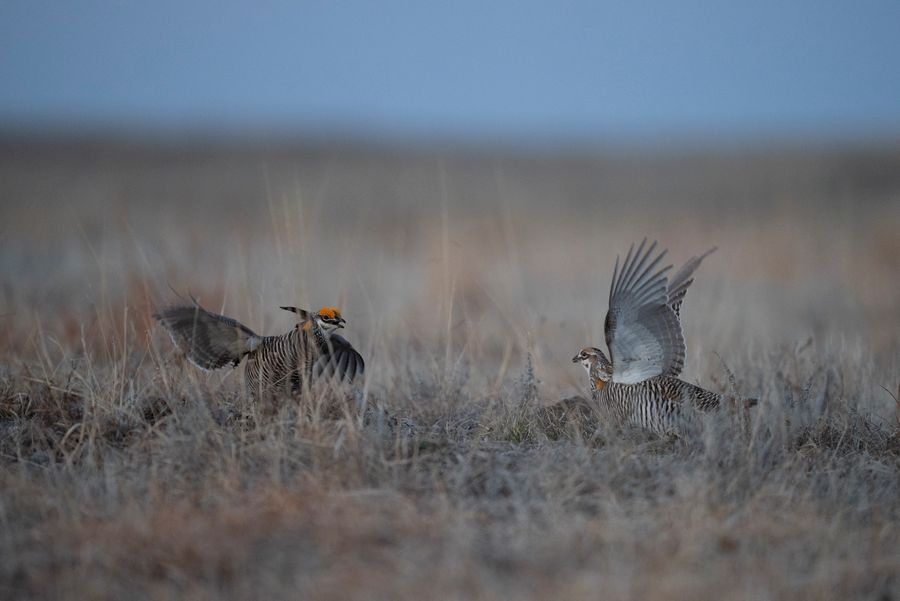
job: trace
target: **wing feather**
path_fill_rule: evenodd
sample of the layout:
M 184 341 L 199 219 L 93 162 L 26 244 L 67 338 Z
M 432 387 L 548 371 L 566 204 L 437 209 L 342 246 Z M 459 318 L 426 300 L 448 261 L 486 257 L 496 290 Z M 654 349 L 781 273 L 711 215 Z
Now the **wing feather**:
M 196 301 L 194 305 L 169 307 L 160 310 L 153 315 L 166 329 L 176 346 L 180 348 L 192 363 L 205 370 L 220 368 L 230 363 L 236 365 L 247 352 L 251 351 L 258 342 L 258 337 L 248 328 L 232 318 L 212 313 L 204 309 Z
M 313 373 L 315 377 L 332 377 L 336 375 L 342 380 L 351 381 L 358 375 L 362 375 L 364 371 L 364 362 L 362 357 L 345 338 L 336 334 L 331 334 L 328 344 L 320 355 L 313 367 Z
M 668 285 L 667 274 L 672 266 L 659 267 L 666 250 L 654 255 L 657 245 L 656 241 L 647 247 L 645 238 L 634 252 L 633 244 L 620 268 L 617 260 L 610 295 L 610 300 L 605 327 L 606 341 L 609 347 L 613 368 L 613 382 L 633 384 L 673 370 L 680 370 L 683 365 L 685 349 L 682 331 L 677 316 L 668 301 Z
M 693 257 L 686 262 L 671 279 L 668 286 L 668 303 L 674 312 L 680 323 L 680 311 L 688 289 L 694 280 L 693 275 L 705 257 L 718 249 L 714 247 L 697 257 Z M 675 377 L 679 376 L 683 368 L 683 360 L 673 364 L 663 375 Z
M 680 318 L 680 309 L 688 289 L 694 280 L 692 276 L 703 260 L 718 248 L 714 247 L 697 257 L 693 257 L 687 261 L 677 273 L 670 279 L 668 292 L 669 302 L 678 317 Z

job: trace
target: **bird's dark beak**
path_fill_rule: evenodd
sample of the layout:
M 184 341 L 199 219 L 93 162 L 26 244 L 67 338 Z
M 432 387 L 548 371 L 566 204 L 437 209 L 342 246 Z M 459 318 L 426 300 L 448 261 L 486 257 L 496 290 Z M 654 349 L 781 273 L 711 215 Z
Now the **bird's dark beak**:
M 338 319 L 337 327 L 339 328 L 343 328 L 346 323 L 346 321 L 344 318 L 340 317 Z
M 580 356 L 574 356 L 572 360 L 573 363 L 576 363 L 580 361 Z

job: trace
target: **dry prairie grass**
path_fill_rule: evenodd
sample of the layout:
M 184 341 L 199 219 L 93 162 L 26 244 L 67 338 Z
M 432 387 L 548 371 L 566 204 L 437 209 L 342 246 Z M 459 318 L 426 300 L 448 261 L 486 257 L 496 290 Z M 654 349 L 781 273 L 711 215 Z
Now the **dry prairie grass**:
M 900 382 L 900 159 L 895 151 L 667 157 L 502 158 L 284 149 L 156 150 L 101 146 L 76 151 L 7 143 L 0 164 L 3 211 L 0 296 L 0 591 L 9 598 L 653 599 L 898 598 L 900 583 L 900 409 L 892 395 Z M 715 352 L 737 377 L 738 393 L 758 395 L 762 404 L 748 416 L 724 412 L 707 420 L 697 439 L 669 441 L 594 427 L 575 395 L 584 394 L 582 372 L 568 360 L 582 345 L 599 344 L 614 254 L 644 235 L 662 240 L 675 263 L 715 245 L 721 249 L 704 263 L 686 302 L 687 379 L 723 391 L 732 386 Z M 313 398 L 260 408 L 242 397 L 239 370 L 204 375 L 182 361 L 149 318 L 155 306 L 174 300 L 174 288 L 267 334 L 285 331 L 293 322 L 277 306 L 339 304 L 348 320 L 348 335 L 367 358 L 368 378 L 355 389 L 319 390 Z

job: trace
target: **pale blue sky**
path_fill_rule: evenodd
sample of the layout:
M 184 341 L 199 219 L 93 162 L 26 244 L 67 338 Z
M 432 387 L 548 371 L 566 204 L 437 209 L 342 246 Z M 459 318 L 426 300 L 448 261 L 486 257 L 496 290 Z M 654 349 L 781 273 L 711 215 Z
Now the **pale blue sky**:
M 226 2 L 0 0 L 0 128 L 62 124 L 74 128 L 105 126 L 151 129 L 260 130 L 402 136 L 448 135 L 602 139 L 610 137 L 807 135 L 830 136 L 900 135 L 900 0 L 882 1 L 627 2 L 456 1 L 452 2 L 351 1 L 230 3 Z

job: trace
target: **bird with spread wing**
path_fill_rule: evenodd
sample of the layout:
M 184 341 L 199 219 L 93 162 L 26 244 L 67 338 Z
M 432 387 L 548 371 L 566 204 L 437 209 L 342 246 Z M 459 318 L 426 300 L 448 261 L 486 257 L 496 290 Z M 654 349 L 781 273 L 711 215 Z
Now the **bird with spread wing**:
M 229 365 L 236 367 L 247 357 L 245 372 L 248 391 L 257 398 L 265 394 L 283 393 L 298 394 L 315 379 L 333 377 L 349 381 L 364 372 L 364 359 L 346 339 L 334 332 L 347 322 L 336 307 L 324 307 L 315 313 L 294 307 L 280 307 L 299 315 L 300 321 L 290 332 L 275 336 L 260 336 L 236 320 L 207 311 L 195 301 L 193 305 L 177 306 L 160 310 L 154 316 L 167 330 L 175 344 L 193 364 L 207 371 Z
M 572 360 L 582 364 L 588 372 L 592 397 L 606 413 L 621 424 L 633 424 L 661 435 L 676 434 L 682 431 L 688 416 L 685 405 L 704 411 L 718 408 L 726 397 L 678 379 L 684 366 L 685 344 L 680 319 L 680 311 L 688 288 L 693 281 L 693 274 L 700 264 L 715 248 L 691 259 L 669 280 L 667 275 L 673 266 L 659 266 L 667 251 L 655 253 L 657 242 L 647 245 L 645 239 L 636 250 L 633 244 L 621 266 L 617 257 L 609 297 L 609 307 L 605 322 L 605 338 L 610 354 L 609 359 L 600 348 L 589 347 L 582 349 Z M 744 400 L 746 406 L 754 404 L 755 399 Z

